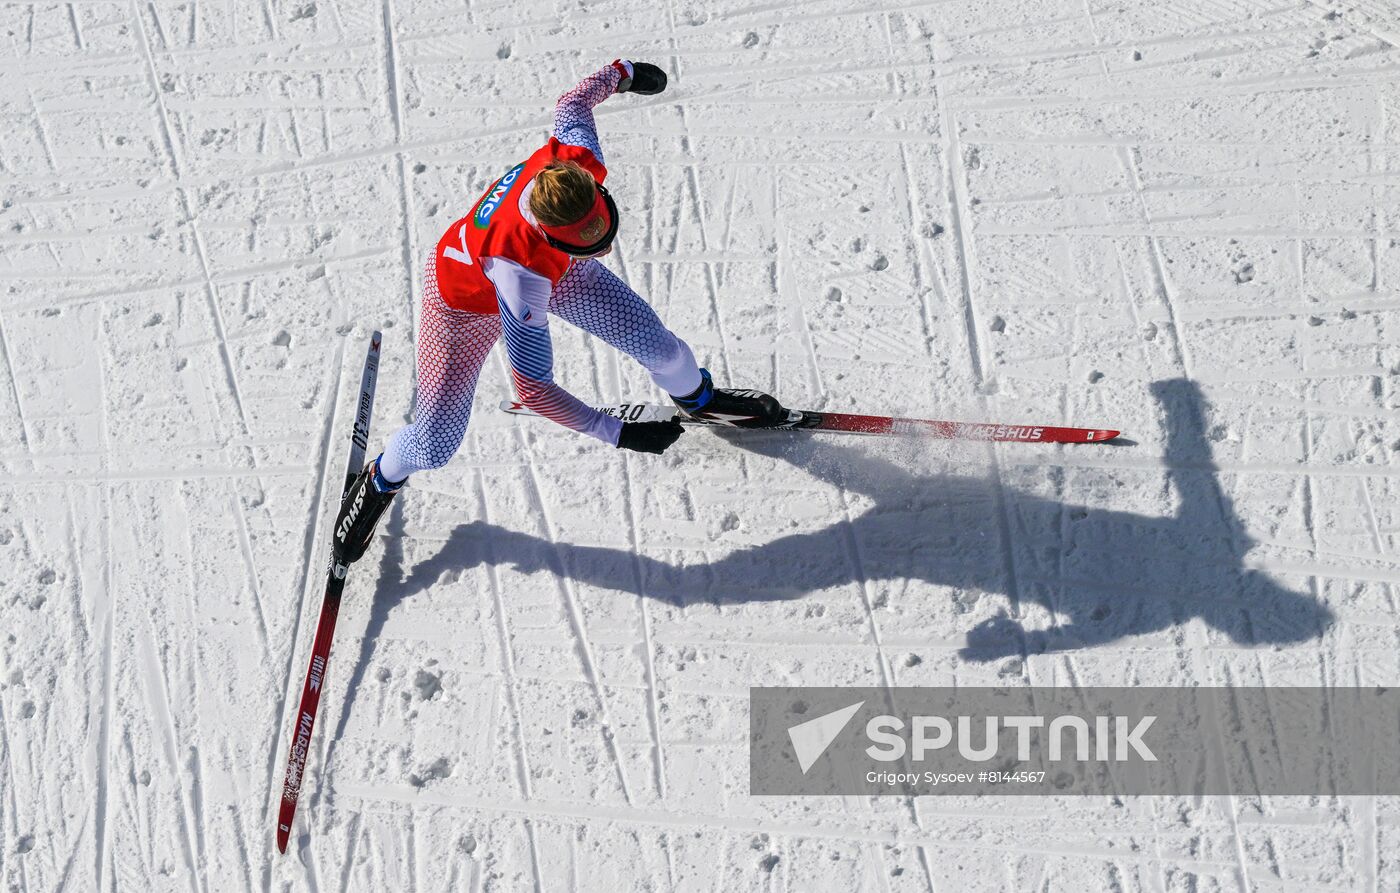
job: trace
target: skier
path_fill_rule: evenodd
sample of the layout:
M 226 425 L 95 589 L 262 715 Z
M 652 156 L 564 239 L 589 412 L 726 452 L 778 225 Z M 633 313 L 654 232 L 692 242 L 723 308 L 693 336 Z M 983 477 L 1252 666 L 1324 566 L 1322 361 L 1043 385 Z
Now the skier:
M 584 79 L 556 103 L 552 139 L 488 188 L 468 215 L 449 225 L 427 262 L 417 352 L 417 399 L 414 421 L 391 435 L 382 454 L 368 464 L 347 493 L 336 522 L 334 549 L 347 565 L 363 555 L 380 517 L 411 473 L 444 466 L 460 446 L 468 423 L 477 379 L 487 355 L 502 333 L 518 397 L 527 407 L 556 422 L 622 449 L 661 454 L 684 432 L 678 421 L 625 422 L 587 406 L 553 382 L 548 314 L 554 314 L 627 353 L 643 365 L 685 415 L 742 427 L 767 427 L 786 419 L 787 412 L 774 397 L 757 391 L 715 388 L 709 371 L 699 367 L 689 346 L 664 326 L 653 309 L 596 259 L 610 253 L 620 222 L 616 204 L 602 184 L 607 174 L 591 108 L 615 93 L 659 94 L 668 83 L 664 71 L 651 63 L 617 60 Z

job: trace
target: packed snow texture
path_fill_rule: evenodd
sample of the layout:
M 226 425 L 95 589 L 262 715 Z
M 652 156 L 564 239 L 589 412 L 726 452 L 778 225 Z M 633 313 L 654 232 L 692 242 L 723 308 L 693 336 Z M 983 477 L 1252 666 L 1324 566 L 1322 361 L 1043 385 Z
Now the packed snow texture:
M 749 685 L 1396 685 L 1400 479 L 1400 14 L 1388 0 L 1056 0 L 611 2 L 89 0 L 0 6 L 0 448 L 0 878 L 6 890 L 1397 890 L 1400 812 L 1394 800 L 1279 798 L 756 799 L 746 794 Z M 642 292 L 722 382 L 769 389 L 799 408 L 1123 428 L 1131 447 L 934 444 L 843 437 L 688 434 L 664 458 L 623 453 L 544 422 L 496 412 L 509 387 L 499 349 L 487 365 L 464 448 L 447 468 L 415 477 L 348 583 L 292 848 L 276 855 L 273 819 L 323 579 L 327 539 L 367 333 L 386 332 L 372 451 L 412 411 L 414 324 L 425 253 L 488 183 L 545 140 L 555 96 L 616 56 L 655 61 L 671 74 L 664 95 L 612 97 L 597 112 L 623 228 L 608 265 Z M 638 366 L 559 324 L 556 373 L 573 392 L 603 401 L 657 395 Z

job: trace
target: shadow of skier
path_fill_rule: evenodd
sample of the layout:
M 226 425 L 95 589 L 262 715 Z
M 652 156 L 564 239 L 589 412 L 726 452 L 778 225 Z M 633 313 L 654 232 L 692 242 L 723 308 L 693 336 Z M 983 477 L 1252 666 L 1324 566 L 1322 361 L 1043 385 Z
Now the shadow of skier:
M 1255 544 L 1235 511 L 1233 500 L 1222 489 L 1206 436 L 1204 398 L 1197 384 L 1180 378 L 1152 383 L 1151 390 L 1165 416 L 1166 444 L 1163 459 L 1167 485 L 1176 492 L 1177 509 L 1172 516 L 1154 517 L 1128 512 L 1098 512 L 1076 507 L 1069 512 L 1068 531 L 1057 541 L 1062 555 L 1074 555 L 1056 585 L 1023 587 L 1022 600 L 1036 601 L 1066 619 L 1050 629 L 1025 631 L 1005 614 L 970 629 L 962 657 L 989 661 L 1022 650 L 1029 653 L 1089 648 L 1130 636 L 1177 628 L 1195 616 L 1240 645 L 1285 645 L 1319 637 L 1335 618 L 1328 606 L 1278 584 L 1269 575 L 1244 567 L 1243 558 Z M 1033 529 L 1029 519 L 1041 514 L 1038 498 L 1015 493 L 1013 500 L 1023 523 L 1017 533 L 1034 538 L 1044 533 Z
M 1090 648 L 1131 636 L 1173 629 L 1196 616 L 1241 645 L 1289 644 L 1317 637 L 1333 618 L 1329 608 L 1241 565 L 1252 544 L 1220 484 L 1205 436 L 1202 394 L 1193 382 L 1172 380 L 1155 383 L 1151 390 L 1167 416 L 1166 483 L 1176 491 L 1177 511 L 1165 517 L 1079 506 L 1008 488 L 987 477 L 952 474 L 917 475 L 896 463 L 863 452 L 857 441 L 836 442 L 810 434 L 735 434 L 734 446 L 790 463 L 823 482 L 873 504 L 821 530 L 791 534 L 708 561 L 668 563 L 616 548 L 560 544 L 479 521 L 457 527 L 439 554 L 416 565 L 404 580 L 400 578 L 401 556 L 391 539 L 356 677 L 362 676 L 375 635 L 396 603 L 435 584 L 442 574 L 497 559 L 527 573 L 543 570 L 590 585 L 653 598 L 676 606 L 784 600 L 844 584 L 866 584 L 872 604 L 912 605 L 902 591 L 914 580 L 951 588 L 954 609 L 967 613 L 985 594 L 1004 593 L 1015 607 L 1038 602 L 1061 619 L 1056 627 L 1028 631 L 1005 612 L 970 629 L 962 657 L 990 661 L 1009 655 Z M 1008 518 L 1009 544 L 996 515 L 1003 500 Z

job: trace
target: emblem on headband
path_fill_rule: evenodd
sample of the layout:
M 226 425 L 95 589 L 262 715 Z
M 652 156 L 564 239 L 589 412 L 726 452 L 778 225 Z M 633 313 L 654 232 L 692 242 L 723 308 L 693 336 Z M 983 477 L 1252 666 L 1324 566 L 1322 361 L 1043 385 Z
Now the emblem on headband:
M 580 231 L 580 235 L 586 244 L 593 244 L 602 238 L 607 230 L 607 221 L 603 216 L 599 215 L 584 227 Z

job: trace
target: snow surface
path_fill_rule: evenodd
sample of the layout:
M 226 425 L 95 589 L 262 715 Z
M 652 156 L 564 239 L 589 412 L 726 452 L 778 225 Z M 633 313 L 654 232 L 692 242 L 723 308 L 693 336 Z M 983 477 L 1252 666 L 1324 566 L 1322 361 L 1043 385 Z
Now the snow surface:
M 6 890 L 1400 890 L 1400 808 L 1375 798 L 755 799 L 747 796 L 747 687 L 758 684 L 1397 684 L 1400 372 L 1400 14 L 1389 0 L 1012 0 L 725 2 L 89 0 L 0 6 L 0 448 L 0 877 Z M 493 407 L 509 390 L 499 355 L 484 375 L 467 443 L 449 468 L 414 479 L 346 593 L 292 850 L 276 855 L 273 818 L 321 590 L 327 524 L 367 332 L 386 332 L 374 444 L 409 414 L 422 254 L 488 183 L 544 139 L 554 97 L 615 55 L 656 61 L 672 74 L 665 95 L 612 98 L 597 115 L 625 223 L 610 265 L 639 289 L 723 381 L 771 389 L 792 406 L 1123 428 L 1135 447 L 922 444 L 832 436 L 733 439 L 693 432 L 663 458 L 629 455 Z M 560 380 L 599 401 L 653 393 L 637 366 L 560 325 Z

